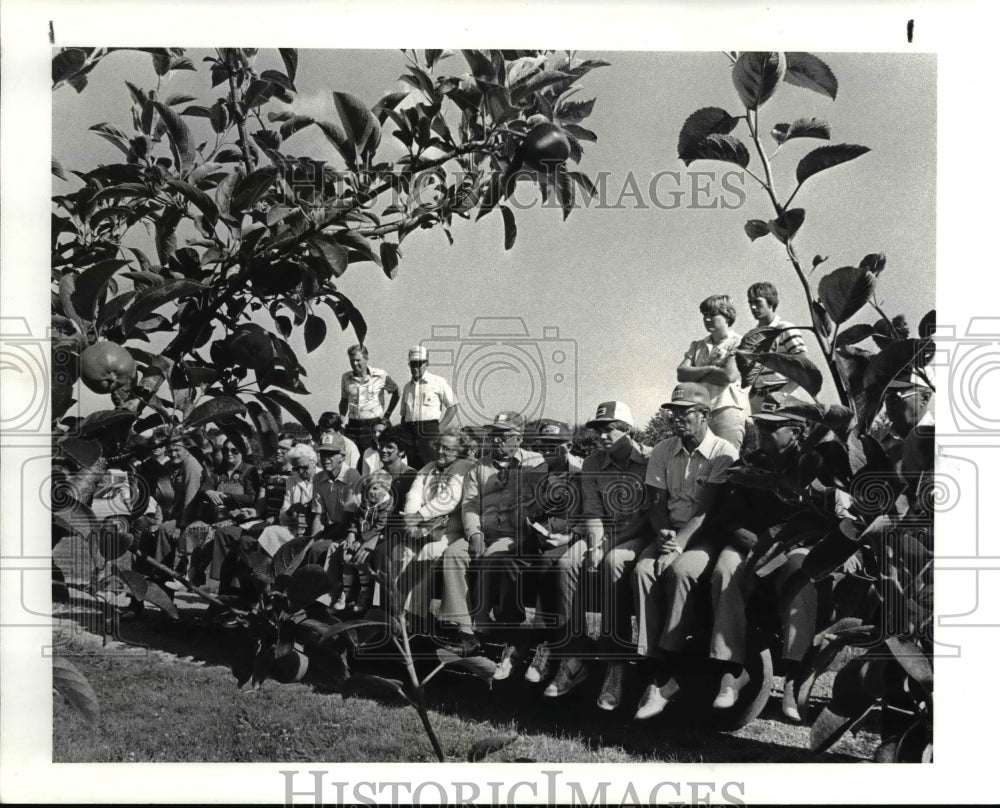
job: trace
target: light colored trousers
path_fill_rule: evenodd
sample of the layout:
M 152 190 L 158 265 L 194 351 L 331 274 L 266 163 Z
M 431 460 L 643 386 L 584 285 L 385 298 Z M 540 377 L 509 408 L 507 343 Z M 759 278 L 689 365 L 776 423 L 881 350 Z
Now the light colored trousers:
M 746 429 L 745 422 L 748 416 L 749 412 L 734 406 L 713 410 L 709 420 L 709 427 L 713 434 L 729 442 L 739 451 L 742 445 Z
M 475 589 L 474 602 L 470 601 L 469 573 L 472 562 L 470 557 L 468 540 L 463 536 L 448 543 L 441 555 L 443 570 L 443 588 L 441 608 L 438 616 L 441 621 L 455 623 L 460 631 L 470 633 L 474 628 L 485 629 L 489 627 L 489 612 L 494 605 L 499 610 L 504 603 L 515 599 L 513 574 L 516 569 L 512 563 L 516 540 L 508 537 L 488 538 L 484 554 L 476 560 L 476 567 L 481 568 L 480 585 Z
M 743 554 L 731 547 L 726 547 L 719 553 L 711 574 L 711 586 L 714 617 L 709 654 L 711 658 L 744 664 L 746 659 L 747 606 L 754 590 L 760 581 L 746 563 Z M 696 599 L 690 595 L 713 559 L 714 553 L 702 547 L 696 547 L 682 553 L 664 576 L 663 591 L 666 598 L 666 620 L 659 642 L 660 649 L 680 652 L 687 637 L 697 625 Z M 810 584 L 802 589 L 782 616 L 783 634 L 783 658 L 792 661 L 800 661 L 813 642 L 816 624 L 817 596 L 815 587 Z M 768 579 L 779 589 L 801 565 L 808 552 L 806 548 L 791 551 L 788 561 Z

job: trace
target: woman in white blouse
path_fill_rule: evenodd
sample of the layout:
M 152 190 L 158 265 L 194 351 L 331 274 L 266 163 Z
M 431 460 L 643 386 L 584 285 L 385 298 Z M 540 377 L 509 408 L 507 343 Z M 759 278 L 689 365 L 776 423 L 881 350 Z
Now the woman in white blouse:
M 706 386 L 713 398 L 713 407 L 709 427 L 714 434 L 730 442 L 739 450 L 743 440 L 746 420 L 750 412 L 748 395 L 741 385 L 733 351 L 739 344 L 741 336 L 731 328 L 736 318 L 736 310 L 729 295 L 712 295 L 699 304 L 704 326 L 708 333 L 706 337 L 692 342 L 677 370 L 677 379 L 681 382 L 698 382 Z

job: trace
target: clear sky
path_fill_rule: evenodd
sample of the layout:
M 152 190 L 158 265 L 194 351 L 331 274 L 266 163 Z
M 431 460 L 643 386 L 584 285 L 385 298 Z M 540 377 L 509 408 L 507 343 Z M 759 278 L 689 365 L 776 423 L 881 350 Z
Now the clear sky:
M 691 341 L 704 335 L 697 304 L 709 294 L 729 293 L 738 306 L 737 332 L 753 325 L 744 299 L 747 286 L 756 280 L 772 280 L 781 292 L 780 315 L 797 323 L 809 322 L 803 293 L 780 244 L 770 237 L 751 243 L 742 229 L 746 219 L 772 217 L 765 194 L 733 165 L 699 161 L 686 168 L 677 157 L 677 136 L 687 115 L 704 106 L 720 106 L 735 114 L 741 112 L 725 54 L 690 52 L 592 52 L 580 54 L 612 63 L 582 79 L 578 99 L 597 98 L 592 116 L 583 123 L 600 137 L 587 145 L 580 167 L 593 178 L 607 172 L 605 205 L 576 209 L 565 223 L 558 209 L 540 209 L 533 194 L 519 191 L 519 200 L 533 209 L 517 212 L 518 238 L 513 250 L 504 252 L 500 214 L 455 226 L 453 248 L 440 231 L 419 231 L 406 238 L 398 276 L 390 281 L 376 265 L 354 264 L 337 283 L 367 317 L 371 360 L 402 383 L 407 377 L 406 348 L 423 340 L 463 401 L 462 422 L 479 423 L 501 408 L 573 421 L 590 417 L 600 400 L 623 399 L 642 426 L 669 395 L 678 362 Z M 807 266 L 815 253 L 830 257 L 813 275 L 858 262 L 867 253 L 884 252 L 889 260 L 876 294 L 890 315 L 904 313 L 912 326 L 934 305 L 936 68 L 934 55 L 819 53 L 840 80 L 837 101 L 785 83 L 760 112 L 761 130 L 802 117 L 818 117 L 832 124 L 832 142 L 867 145 L 871 153 L 810 179 L 795 200 L 808 213 L 795 245 Z M 90 85 L 80 96 L 67 87 L 53 94 L 53 154 L 70 170 L 118 160 L 118 151 L 86 129 L 101 121 L 127 125 L 130 102 L 125 77 L 148 89 L 157 79 L 145 54 L 116 53 L 94 71 Z M 399 86 L 405 58 L 399 51 L 301 50 L 296 110 L 336 122 L 331 91 L 348 91 L 370 104 Z M 335 409 L 353 332 L 341 333 L 328 309 L 322 308 L 331 332 L 323 347 L 308 355 L 297 334 L 291 343 L 307 368 L 310 410 Z M 797 160 L 821 141 L 801 140 L 784 145 L 772 162 L 783 197 L 792 191 Z M 287 140 L 286 151 L 336 162 L 335 150 L 312 128 Z M 205 66 L 204 75 L 177 72 L 161 93 L 188 93 L 211 101 Z M 464 74 L 468 67 L 460 53 L 440 63 L 437 72 Z M 381 152 L 389 159 L 397 154 L 387 125 Z M 261 52 L 261 67 L 279 66 L 276 52 Z M 522 319 L 527 337 L 502 339 L 518 326 Z M 84 406 L 108 405 L 84 393 Z M 872 321 L 875 312 L 868 308 L 857 321 Z M 206 52 L 189 52 L 196 65 Z M 733 133 L 748 141 L 745 127 Z

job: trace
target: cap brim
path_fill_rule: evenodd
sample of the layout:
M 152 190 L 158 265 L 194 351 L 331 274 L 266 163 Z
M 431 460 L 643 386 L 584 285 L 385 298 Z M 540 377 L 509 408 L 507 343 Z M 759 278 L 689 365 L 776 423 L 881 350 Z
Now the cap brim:
M 606 424 L 611 423 L 614 419 L 607 418 L 603 419 L 597 419 L 586 422 L 584 426 L 589 429 L 595 429 L 600 426 Z
M 694 406 L 698 406 L 698 402 L 676 401 L 671 402 L 667 402 L 661 405 L 661 409 L 674 409 L 672 408 L 681 409 L 685 409 Z

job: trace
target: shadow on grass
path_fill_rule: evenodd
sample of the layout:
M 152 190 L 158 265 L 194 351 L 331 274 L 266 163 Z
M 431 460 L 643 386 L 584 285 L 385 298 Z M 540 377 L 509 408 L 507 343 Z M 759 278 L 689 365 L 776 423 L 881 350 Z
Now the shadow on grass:
M 716 730 L 710 723 L 710 711 L 705 711 L 706 721 L 670 705 L 660 716 L 644 722 L 632 719 L 644 683 L 635 665 L 627 666 L 624 700 L 618 710 L 607 712 L 595 707 L 604 670 L 600 663 L 591 662 L 589 678 L 571 693 L 556 699 L 543 697 L 543 685 L 524 682 L 522 666 L 516 668 L 508 680 L 490 683 L 471 675 L 446 670 L 439 673 L 427 688 L 428 707 L 441 714 L 501 726 L 526 735 L 556 736 L 572 739 L 594 751 L 613 746 L 639 758 L 690 762 L 858 762 L 857 756 L 830 752 L 816 758 L 807 750 L 808 728 L 789 723 L 780 712 L 780 698 L 773 695 L 756 725 L 740 735 Z M 181 620 L 174 620 L 153 607 L 138 620 L 112 623 L 112 637 L 138 655 L 147 649 L 229 670 L 236 646 L 247 639 L 241 629 L 222 629 L 203 622 L 206 606 L 197 596 L 181 592 L 175 601 Z M 90 633 L 100 633 L 100 624 L 104 617 L 97 602 L 78 595 L 70 584 L 70 603 L 62 605 L 59 616 Z M 366 656 L 355 662 L 353 671 L 406 680 L 405 671 L 398 657 Z M 425 637 L 417 667 L 423 675 L 434 667 L 432 642 Z M 324 692 L 337 692 L 307 677 L 305 682 Z M 870 721 L 863 729 L 878 731 Z

